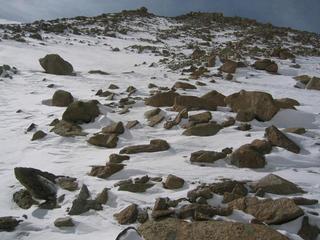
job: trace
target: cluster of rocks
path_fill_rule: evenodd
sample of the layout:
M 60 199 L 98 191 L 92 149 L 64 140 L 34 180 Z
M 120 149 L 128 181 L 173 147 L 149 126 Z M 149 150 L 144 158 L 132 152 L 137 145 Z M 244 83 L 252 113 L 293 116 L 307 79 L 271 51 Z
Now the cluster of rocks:
M 295 87 L 304 89 L 313 90 L 320 90 L 320 78 L 318 77 L 313 77 L 306 75 L 295 76 L 294 78 L 297 82 L 295 86 Z
M 10 80 L 13 76 L 13 75 L 18 73 L 18 71 L 16 67 L 12 67 L 8 65 L 4 65 L 0 66 L 0 78 L 10 78 Z

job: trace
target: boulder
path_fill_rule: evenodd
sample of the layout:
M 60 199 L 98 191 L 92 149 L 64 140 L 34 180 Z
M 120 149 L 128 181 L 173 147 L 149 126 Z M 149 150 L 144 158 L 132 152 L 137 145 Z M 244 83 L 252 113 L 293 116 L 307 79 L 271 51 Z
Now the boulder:
M 7 216 L 5 217 L 0 217 L 0 232 L 4 231 L 8 231 L 7 232 L 15 230 L 15 229 L 19 224 L 22 221 L 17 220 L 15 217 Z
M 108 134 L 115 134 L 120 135 L 118 134 L 123 134 L 125 130 L 124 127 L 123 123 L 121 121 L 119 122 L 112 123 L 108 126 L 103 128 L 102 131 L 103 133 Z
M 264 92 L 252 91 L 246 91 L 242 90 L 242 91 L 233 94 L 229 96 L 225 99 L 226 104 L 230 106 L 233 111 L 237 113 L 241 111 L 254 114 L 256 119 L 260 121 L 268 121 L 272 119 L 275 114 L 279 111 L 279 107 L 275 103 L 273 97 L 269 94 Z
M 251 168 L 255 169 L 258 168 L 262 168 L 264 167 L 266 163 L 265 158 L 263 155 L 250 145 L 248 144 L 247 144 L 242 146 L 232 153 L 231 158 L 231 164 L 236 166 L 240 168 Z
M 39 130 L 34 133 L 32 138 L 31 141 L 34 141 L 39 140 L 44 138 L 47 134 L 41 130 Z
M 138 215 L 138 207 L 136 204 L 132 204 L 130 205 L 116 214 L 114 214 L 115 219 L 117 220 L 119 224 L 124 225 L 135 223 L 137 219 Z
M 22 189 L 13 194 L 13 200 L 20 208 L 24 209 L 28 209 L 33 205 L 38 203 L 34 200 L 33 200 L 32 196 L 28 190 Z
M 233 74 L 235 73 L 238 66 L 238 63 L 234 61 L 230 60 L 228 60 L 220 67 L 219 71 L 220 70 L 223 72 Z
M 184 109 L 191 110 L 204 110 L 215 111 L 217 107 L 216 103 L 213 101 L 204 98 L 200 98 L 195 96 L 179 96 L 175 97 L 173 109 L 176 111 L 180 111 L 179 112 Z
M 243 197 L 245 198 L 236 199 L 228 204 L 231 208 L 240 210 L 255 217 L 258 221 L 263 222 L 267 224 L 281 224 L 286 223 L 295 219 L 303 215 L 304 214 L 303 210 L 296 205 L 292 199 L 285 198 L 275 199 L 277 200 L 269 199 L 260 200 L 255 197 Z
M 196 124 L 203 123 L 207 123 L 212 119 L 212 115 L 211 112 L 204 112 L 202 113 L 197 114 L 193 115 L 190 115 L 189 117 L 189 121 L 194 123 Z
M 52 98 L 52 104 L 53 106 L 62 107 L 66 107 L 74 101 L 74 99 L 71 93 L 63 90 L 57 90 L 54 94 Z
M 262 60 L 258 60 L 254 63 L 253 67 L 258 70 L 264 70 L 271 73 L 277 73 L 278 71 L 278 66 L 275 62 L 270 60 L 271 59 L 264 59 Z
M 160 221 L 152 221 L 150 220 L 139 226 L 138 231 L 145 240 L 165 240 L 174 239 L 203 240 L 220 240 L 224 239 L 233 240 L 237 240 L 241 239 L 250 240 L 288 240 L 290 239 L 270 227 L 262 225 L 240 223 L 228 221 L 201 221 L 189 222 L 173 218 L 167 218 Z
M 248 111 L 244 111 L 240 110 L 237 114 L 236 116 L 236 120 L 242 122 L 249 122 L 253 120 L 254 118 L 255 120 L 255 113 L 253 112 Z
M 222 94 L 214 90 L 211 91 L 200 97 L 202 98 L 211 101 L 209 102 L 214 102 L 216 106 L 220 106 L 224 107 L 226 106 L 225 101 L 225 96 Z
M 82 123 L 88 123 L 94 121 L 96 117 L 100 116 L 100 111 L 98 105 L 99 102 L 95 100 L 93 100 L 86 102 L 80 101 L 76 101 L 72 103 L 68 106 L 66 110 L 63 114 L 62 119 L 68 122 L 81 124 Z
M 146 105 L 156 107 L 169 107 L 174 105 L 174 101 L 177 96 L 179 96 L 179 94 L 173 91 L 168 91 L 170 92 L 166 92 L 158 93 L 151 97 L 146 99 L 145 102 Z
M 313 90 L 320 90 L 320 78 L 316 77 L 313 77 L 308 83 L 306 86 L 306 89 Z
M 65 137 L 84 136 L 88 135 L 86 134 L 88 133 L 82 132 L 82 128 L 78 125 L 73 123 L 62 120 L 60 121 L 58 121 L 51 130 L 51 132 L 53 132 L 58 135 Z
M 112 163 L 122 163 L 122 162 L 130 159 L 130 156 L 126 155 L 112 154 L 109 157 L 109 162 Z
M 155 139 L 150 141 L 150 144 L 142 145 L 136 145 L 123 148 L 120 152 L 120 154 L 133 154 L 145 152 L 154 152 L 165 151 L 169 149 L 170 147 L 170 145 L 164 140 L 159 139 Z
M 320 230 L 318 226 L 316 225 L 311 225 L 309 222 L 309 218 L 308 216 L 304 216 L 302 222 L 301 227 L 298 232 L 297 234 L 303 239 L 306 240 L 317 240 L 320 233 Z
M 277 146 L 285 149 L 289 151 L 297 154 L 300 153 L 300 148 L 297 144 L 287 137 L 287 136 L 274 126 L 272 126 L 265 129 L 265 135 L 268 140 L 273 146 Z
M 305 193 L 304 191 L 295 184 L 274 174 L 270 174 L 255 182 L 250 183 L 250 186 L 253 191 L 256 192 L 261 188 L 264 192 L 269 193 L 281 195 L 295 194 L 300 193 Z
M 257 140 L 252 141 L 250 144 L 251 148 L 252 148 L 258 152 L 264 155 L 264 154 L 268 154 L 271 153 L 272 149 L 272 146 L 270 142 L 269 141 L 256 139 Z
M 42 66 L 46 73 L 58 75 L 71 75 L 73 72 L 73 67 L 70 63 L 66 61 L 57 54 L 48 54 L 43 58 L 39 59 L 39 62 L 41 66 Z
M 29 191 L 32 196 L 39 199 L 50 200 L 55 199 L 56 197 L 57 189 L 55 185 L 55 179 L 57 178 L 56 176 L 52 174 L 47 172 L 43 172 L 37 169 L 32 168 L 28 168 L 16 167 L 14 170 L 15 176 L 18 181 Z
M 191 158 L 190 159 L 191 163 L 213 163 L 218 160 L 226 158 L 227 155 L 225 153 L 221 152 L 210 151 L 206 151 L 200 150 L 202 151 L 198 151 L 191 154 Z
M 163 188 L 170 189 L 177 189 L 182 188 L 185 182 L 184 179 L 181 178 L 174 175 L 169 174 L 167 178 L 163 185 L 165 187 Z
M 66 227 L 73 227 L 74 225 L 73 221 L 71 217 L 65 217 L 61 218 L 57 218 L 54 222 L 54 225 L 59 228 Z
M 300 82 L 305 85 L 307 85 L 312 78 L 313 77 L 311 77 L 307 75 L 300 75 L 292 78 L 296 79 L 295 80 Z
M 198 124 L 189 128 L 182 133 L 183 135 L 190 136 L 212 136 L 217 134 L 222 128 L 219 124 L 213 122 L 209 122 L 209 123 Z
M 111 163 L 107 163 L 106 166 L 92 166 L 91 172 L 89 174 L 90 176 L 94 176 L 96 177 L 105 179 L 116 173 L 120 171 L 124 168 L 125 165 L 121 164 Z
M 101 147 L 110 148 L 114 148 L 117 146 L 118 138 L 116 134 L 97 134 L 89 138 L 87 142 L 90 144 Z
M 183 82 L 176 82 L 173 86 L 172 88 L 175 89 L 181 89 L 185 90 L 190 89 L 197 89 L 197 87 L 189 83 Z
M 136 193 L 142 193 L 146 191 L 148 189 L 154 186 L 154 184 L 150 183 L 128 183 L 126 184 L 122 184 L 120 185 L 118 190 L 121 191 L 126 191 Z

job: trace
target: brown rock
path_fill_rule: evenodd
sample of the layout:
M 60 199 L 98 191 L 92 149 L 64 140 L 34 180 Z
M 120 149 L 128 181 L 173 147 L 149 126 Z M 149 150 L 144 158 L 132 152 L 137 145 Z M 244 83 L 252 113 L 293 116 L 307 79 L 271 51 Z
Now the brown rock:
M 164 188 L 171 189 L 178 189 L 183 187 L 185 181 L 181 178 L 178 177 L 174 175 L 169 174 L 167 178 L 164 184 L 163 183 Z
M 302 224 L 300 229 L 297 234 L 303 239 L 306 240 L 317 240 L 319 235 L 320 231 L 319 227 L 315 225 L 311 225 L 309 222 L 309 217 L 307 216 L 305 216 L 302 221 Z
M 206 151 L 200 150 L 202 151 L 198 151 L 191 154 L 191 158 L 190 159 L 191 163 L 213 163 L 218 160 L 226 158 L 227 155 L 225 153 L 219 152 L 210 151 Z
M 223 72 L 232 74 L 235 73 L 238 66 L 238 63 L 231 60 L 227 60 L 220 68 L 221 71 Z
M 111 154 L 109 157 L 109 162 L 112 163 L 122 163 L 122 162 L 130 159 L 130 156 L 124 155 L 115 154 Z
M 222 128 L 220 125 L 213 122 L 209 122 L 209 123 L 198 124 L 194 126 L 192 126 L 183 132 L 183 135 L 190 136 L 212 136 L 218 133 Z
M 177 96 L 175 99 L 173 109 L 176 111 L 181 111 L 181 110 L 186 108 L 188 110 L 204 110 L 215 111 L 217 106 L 216 103 L 207 99 L 197 97 L 193 96 Z
M 120 171 L 124 168 L 124 165 L 122 164 L 109 163 L 105 166 L 92 166 L 91 172 L 89 174 L 90 176 L 94 176 L 96 177 L 105 179 L 116 173 Z
M 71 93 L 63 90 L 57 90 L 54 94 L 52 98 L 52 105 L 55 106 L 61 107 L 65 107 L 72 103 L 74 101 L 73 97 Z
M 300 147 L 295 143 L 287 137 L 287 136 L 274 126 L 270 126 L 272 127 L 268 127 L 265 131 L 265 134 L 268 140 L 272 145 L 280 147 L 297 154 L 300 153 Z
M 164 140 L 159 139 L 155 139 L 150 141 L 150 144 L 146 145 L 139 145 L 131 146 L 123 148 L 120 152 L 120 154 L 133 154 L 145 152 L 152 152 L 165 151 L 169 149 L 170 147 L 170 145 Z
M 179 94 L 172 91 L 168 91 L 170 92 L 166 92 L 158 93 L 155 95 L 145 100 L 145 104 L 150 106 L 157 107 L 169 107 L 174 105 L 174 101 L 177 96 L 179 96 Z
M 286 198 L 282 198 L 274 200 L 270 199 L 259 200 L 258 198 L 254 197 L 245 197 L 233 201 L 228 205 L 234 209 L 241 210 L 253 216 L 258 220 L 267 224 L 282 224 L 293 220 L 303 215 L 304 214 L 303 210 L 296 205 L 293 200 Z
M 212 115 L 211 112 L 205 112 L 201 113 L 189 116 L 189 121 L 192 122 L 197 123 L 195 124 L 202 123 L 207 123 L 212 119 Z
M 148 221 L 140 226 L 138 230 L 145 240 L 164 240 L 173 239 L 204 240 L 220 240 L 224 239 L 233 240 L 237 240 L 241 239 L 250 240 L 289 240 L 287 237 L 272 229 L 264 225 L 248 224 L 239 223 L 227 221 L 205 221 L 187 222 L 182 220 L 171 218 L 167 218 L 160 221 Z
M 135 223 L 137 219 L 138 215 L 138 207 L 136 204 L 132 204 L 130 205 L 118 213 L 116 214 L 114 214 L 114 216 L 118 222 L 119 224 L 124 225 Z
M 297 100 L 289 98 L 284 98 L 280 99 L 276 99 L 275 102 L 275 103 L 279 108 L 284 109 L 295 109 L 295 106 L 299 106 L 300 104 Z
M 123 134 L 125 130 L 124 127 L 123 123 L 121 122 L 117 122 L 113 123 L 108 126 L 103 128 L 102 131 L 103 133 L 108 134 Z
M 255 65 L 253 65 L 255 69 L 260 70 L 266 70 L 268 72 L 273 73 L 277 73 L 278 71 L 278 65 L 274 62 L 269 59 L 264 59 L 262 60 L 258 60 L 253 64 Z
M 184 89 L 182 90 L 191 89 L 197 89 L 197 87 L 191 84 L 184 82 L 176 82 L 173 87 L 173 88 L 178 89 Z
M 222 107 L 226 106 L 225 101 L 225 96 L 222 94 L 214 90 L 211 91 L 202 96 L 201 97 L 201 98 L 209 100 L 210 102 L 214 102 L 216 106 L 222 106 Z
M 114 148 L 117 146 L 118 138 L 116 134 L 97 134 L 89 138 L 87 142 L 90 144 L 101 147 L 110 148 Z
M 240 168 L 262 168 L 264 167 L 266 163 L 265 158 L 262 154 L 254 149 L 251 145 L 247 144 L 242 146 L 231 154 L 231 164 L 232 164 Z
M 306 89 L 313 90 L 320 90 L 320 78 L 316 77 L 313 77 L 308 83 L 306 86 Z

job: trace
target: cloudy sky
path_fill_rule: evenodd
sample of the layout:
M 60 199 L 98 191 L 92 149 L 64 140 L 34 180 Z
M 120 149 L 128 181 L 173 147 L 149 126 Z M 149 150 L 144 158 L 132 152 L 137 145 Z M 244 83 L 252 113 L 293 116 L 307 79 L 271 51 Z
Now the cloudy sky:
M 0 0 L 0 18 L 29 22 L 38 19 L 52 19 L 60 17 L 67 17 L 81 15 L 91 16 L 106 12 L 113 12 L 145 6 L 152 12 L 160 15 L 173 16 L 185 13 L 191 11 L 205 11 L 222 12 L 226 15 L 231 16 L 239 16 L 253 18 L 263 22 L 271 22 L 276 25 L 282 26 L 286 26 L 320 33 L 320 0 Z

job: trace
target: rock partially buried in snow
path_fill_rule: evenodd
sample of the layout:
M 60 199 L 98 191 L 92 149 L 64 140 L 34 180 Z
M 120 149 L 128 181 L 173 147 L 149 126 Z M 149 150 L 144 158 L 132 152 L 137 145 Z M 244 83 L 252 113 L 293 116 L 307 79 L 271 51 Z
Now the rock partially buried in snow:
M 116 214 L 114 214 L 115 219 L 119 222 L 118 223 L 122 225 L 131 224 L 135 222 L 136 222 L 138 215 L 138 207 L 136 204 L 132 204 L 130 205 L 118 213 Z
M 82 132 L 82 128 L 78 125 L 73 123 L 62 120 L 60 121 L 58 120 L 54 127 L 54 128 L 51 129 L 51 132 L 53 132 L 58 135 L 65 137 L 85 136 L 88 134 L 84 132 Z
M 313 90 L 320 90 L 320 78 L 314 77 L 308 82 L 307 86 L 306 84 L 306 89 Z
M 255 69 L 260 70 L 264 70 L 271 73 L 277 73 L 278 71 L 278 66 L 275 62 L 270 60 L 271 59 L 264 59 L 262 60 L 258 60 L 253 64 L 255 65 L 253 65 Z
M 220 125 L 213 122 L 208 123 L 198 124 L 189 128 L 183 132 L 183 135 L 190 136 L 212 136 L 217 134 L 222 128 Z
M 182 188 L 185 182 L 184 179 L 181 178 L 174 175 L 169 174 L 167 178 L 163 185 L 165 187 L 163 188 L 172 189 L 177 189 Z
M 250 145 L 248 144 L 242 146 L 231 154 L 231 164 L 232 164 L 240 168 L 262 168 L 264 167 L 266 163 L 265 158 L 263 155 Z
M 177 89 L 181 89 L 185 90 L 190 89 L 197 89 L 197 87 L 189 83 L 183 82 L 176 82 L 172 88 Z
M 96 134 L 88 139 L 88 143 L 96 146 L 108 148 L 114 148 L 117 146 L 118 138 L 116 134 Z
M 265 192 L 268 193 L 276 194 L 281 195 L 294 194 L 301 193 L 305 193 L 304 191 L 295 184 L 274 174 L 269 174 L 258 181 L 249 184 L 253 191 L 255 192 L 261 189 Z
M 286 223 L 295 219 L 303 215 L 304 214 L 303 210 L 296 205 L 292 199 L 284 198 L 274 200 L 270 199 L 259 200 L 258 198 L 254 197 L 245 197 L 233 201 L 228 205 L 234 209 L 241 210 L 255 217 L 258 221 L 263 222 L 267 224 L 281 224 Z
M 103 133 L 110 134 L 123 134 L 125 130 L 124 127 L 123 123 L 121 122 L 114 122 L 116 123 L 112 123 L 106 127 L 105 126 L 102 130 Z
M 46 73 L 58 75 L 71 75 L 73 72 L 73 66 L 68 62 L 63 59 L 57 54 L 48 54 L 43 58 L 39 59 L 40 64 L 44 69 Z
M 169 149 L 170 147 L 170 145 L 164 140 L 159 139 L 155 139 L 150 141 L 150 144 L 144 145 L 139 145 L 131 146 L 123 148 L 120 152 L 120 154 L 133 154 L 145 152 L 154 152 L 165 151 Z
M 38 203 L 32 198 L 32 196 L 28 190 L 22 189 L 13 194 L 13 200 L 20 208 L 24 209 L 28 209 L 33 205 Z
M 173 91 L 168 91 L 170 92 L 166 92 L 158 93 L 155 95 L 145 100 L 145 104 L 150 106 L 157 107 L 169 107 L 174 105 L 174 101 L 175 97 L 179 96 L 179 94 Z
M 227 155 L 225 153 L 221 152 L 210 151 L 206 151 L 200 150 L 202 151 L 198 151 L 191 154 L 191 158 L 190 159 L 191 163 L 213 163 L 218 160 L 226 158 Z
M 100 111 L 98 105 L 99 102 L 95 100 L 93 100 L 86 102 L 80 101 L 76 101 L 72 103 L 68 106 L 66 110 L 63 114 L 62 119 L 68 122 L 75 123 L 88 123 L 94 121 L 94 119 L 100 115 Z
M 55 106 L 62 107 L 66 107 L 74 101 L 74 99 L 71 93 L 63 90 L 57 90 L 54 94 L 52 98 L 52 105 Z
M 9 216 L 5 217 L 0 217 L 0 232 L 3 231 L 9 231 L 7 232 L 11 231 L 15 230 L 15 229 L 19 224 L 22 221 L 17 220 L 16 218 Z
M 263 225 L 247 224 L 225 221 L 205 221 L 187 222 L 182 220 L 171 218 L 167 218 L 160 221 L 148 221 L 140 226 L 138 230 L 145 240 L 167 240 L 171 239 L 205 240 L 221 240 L 225 239 L 232 240 L 258 240 L 290 240 L 285 236 L 280 234 L 280 233 L 273 229 Z
M 39 140 L 44 138 L 47 134 L 41 130 L 38 130 L 38 131 L 34 133 L 32 138 L 31 141 L 34 141 Z
M 274 126 L 270 126 L 272 127 L 268 127 L 265 131 L 265 134 L 268 140 L 272 145 L 280 147 L 285 149 L 289 151 L 297 154 L 300 153 L 300 148 L 297 144 L 287 137 L 287 136 Z
M 184 109 L 191 110 L 206 110 L 215 111 L 217 107 L 216 102 L 213 101 L 209 99 L 196 97 L 197 96 L 176 96 L 174 100 L 174 104 L 173 108 L 175 111 L 179 111 L 179 112 Z
M 37 169 L 32 168 L 28 168 L 16 167 L 14 170 L 15 176 L 18 181 L 30 192 L 32 196 L 39 199 L 50 200 L 55 199 L 56 197 L 57 189 L 55 185 L 55 179 L 57 178 L 56 176 L 52 174 L 47 172 L 43 172 Z
M 260 121 L 268 121 L 272 119 L 275 114 L 279 111 L 279 107 L 275 103 L 273 97 L 269 94 L 264 92 L 252 91 L 245 91 L 243 90 L 239 92 L 226 97 L 225 101 L 227 105 L 229 105 L 234 112 L 240 112 L 238 111 L 248 112 L 254 114 L 256 119 Z
M 235 73 L 238 66 L 238 63 L 231 60 L 227 60 L 220 68 L 221 71 L 223 72 L 232 74 Z
M 66 227 L 73 227 L 74 225 L 73 221 L 71 217 L 62 217 L 64 218 L 59 218 L 54 221 L 54 225 L 59 228 Z
M 106 166 L 93 166 L 90 173 L 88 174 L 91 176 L 96 176 L 96 177 L 105 179 L 116 173 L 120 171 L 124 168 L 125 165 L 121 164 L 111 163 L 107 163 Z
M 309 217 L 307 216 L 305 216 L 302 221 L 301 227 L 298 232 L 297 234 L 303 239 L 306 240 L 317 240 L 320 233 L 320 228 L 316 225 L 311 225 L 309 222 Z

